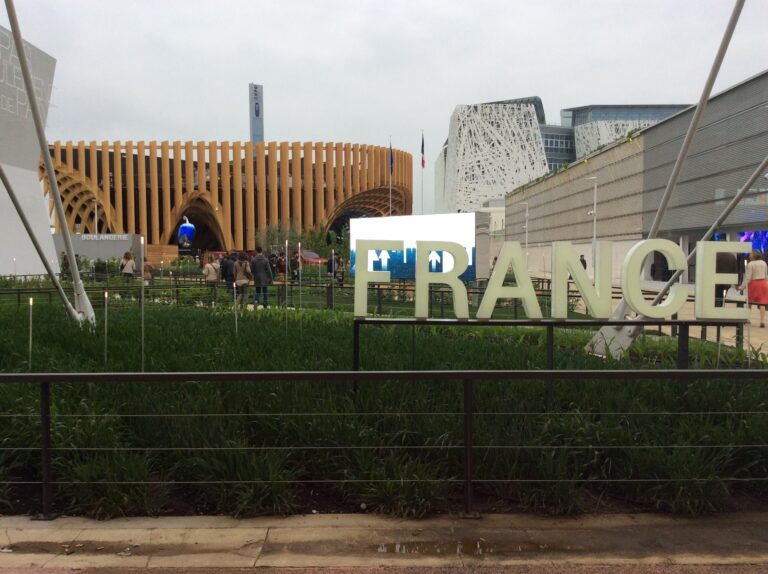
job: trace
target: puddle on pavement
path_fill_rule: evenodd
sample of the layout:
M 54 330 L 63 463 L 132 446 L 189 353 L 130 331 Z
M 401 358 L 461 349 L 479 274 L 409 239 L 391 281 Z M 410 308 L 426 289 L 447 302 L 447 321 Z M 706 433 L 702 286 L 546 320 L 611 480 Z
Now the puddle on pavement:
M 376 553 L 387 554 L 439 556 L 448 556 L 455 555 L 464 556 L 509 555 L 524 553 L 548 553 L 575 550 L 569 546 L 554 546 L 547 544 L 528 541 L 472 539 L 461 539 L 457 540 L 393 542 L 381 543 L 376 547 Z
M 8 553 L 27 554 L 57 554 L 70 555 L 74 554 L 85 555 L 104 555 L 133 556 L 139 555 L 148 556 L 173 556 L 212 552 L 210 546 L 200 545 L 198 543 L 148 544 L 141 545 L 128 542 L 104 542 L 84 540 L 74 540 L 68 543 L 35 541 L 16 542 L 6 547 Z M 229 549 L 234 553 L 251 548 L 257 541 L 253 541 L 245 544 L 238 549 Z

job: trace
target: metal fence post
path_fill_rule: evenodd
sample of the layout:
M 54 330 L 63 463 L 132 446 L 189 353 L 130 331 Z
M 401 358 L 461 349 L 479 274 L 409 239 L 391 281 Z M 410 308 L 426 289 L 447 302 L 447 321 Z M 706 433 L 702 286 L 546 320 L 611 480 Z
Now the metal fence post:
M 474 471 L 473 464 L 473 401 L 474 397 L 472 380 L 464 380 L 463 385 L 464 425 L 464 509 L 463 518 L 479 518 L 479 514 L 473 511 L 473 487 L 472 483 Z
M 550 323 L 546 327 L 546 368 L 551 371 L 554 367 L 554 325 Z
M 549 371 L 554 369 L 554 324 L 549 323 L 546 328 L 546 367 Z M 552 405 L 554 392 L 554 383 L 551 379 L 546 381 L 545 386 L 545 401 L 546 409 L 550 410 Z
M 440 294 L 440 308 L 441 318 L 445 318 L 445 314 L 444 303 L 445 305 L 444 299 L 445 291 L 441 289 Z
M 382 314 L 382 302 L 383 296 L 382 291 L 381 284 L 377 284 L 377 314 L 380 315 Z
M 360 343 L 359 339 L 360 331 L 360 325 L 359 320 L 355 318 L 353 322 L 353 371 L 359 371 L 360 367 Z
M 52 520 L 54 517 L 51 511 L 51 431 L 50 408 L 50 382 L 40 382 L 40 409 L 41 441 L 41 454 L 42 488 L 41 493 L 42 511 L 37 518 L 41 520 Z
M 678 341 L 677 366 L 678 369 L 687 369 L 689 366 L 689 326 L 686 322 L 679 326 Z

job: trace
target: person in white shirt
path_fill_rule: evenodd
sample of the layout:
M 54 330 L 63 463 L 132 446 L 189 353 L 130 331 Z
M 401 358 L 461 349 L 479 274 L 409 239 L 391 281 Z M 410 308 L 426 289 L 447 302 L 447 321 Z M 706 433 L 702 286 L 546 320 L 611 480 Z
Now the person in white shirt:
M 120 269 L 124 279 L 127 283 L 133 280 L 136 267 L 135 262 L 131 253 L 126 251 L 120 263 Z
M 738 287 L 739 291 L 743 291 L 746 287 L 747 293 L 746 297 L 750 310 L 753 304 L 758 306 L 760 318 L 760 327 L 765 327 L 765 306 L 768 305 L 768 265 L 762 258 L 761 252 L 757 250 L 753 250 L 749 256 L 742 284 Z

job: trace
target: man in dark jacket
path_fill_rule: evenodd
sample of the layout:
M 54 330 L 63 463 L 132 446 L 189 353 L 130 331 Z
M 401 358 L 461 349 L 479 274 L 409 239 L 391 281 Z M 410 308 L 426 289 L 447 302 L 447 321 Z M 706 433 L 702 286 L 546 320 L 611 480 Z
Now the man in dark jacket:
M 225 282 L 227 291 L 232 301 L 234 301 L 234 290 L 233 286 L 234 282 L 234 254 L 229 254 L 221 261 L 220 270 L 221 277 Z
M 268 286 L 273 282 L 273 276 L 270 261 L 263 255 L 263 251 L 261 247 L 257 246 L 256 251 L 256 255 L 251 262 L 251 268 L 255 289 L 254 303 L 257 308 L 259 306 L 261 293 L 263 293 L 263 304 L 264 308 L 268 308 Z

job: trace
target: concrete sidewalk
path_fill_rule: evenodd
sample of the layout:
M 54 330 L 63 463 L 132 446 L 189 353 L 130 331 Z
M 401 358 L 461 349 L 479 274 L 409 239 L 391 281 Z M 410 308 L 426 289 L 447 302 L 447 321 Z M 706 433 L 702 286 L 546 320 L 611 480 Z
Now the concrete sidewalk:
M 654 515 L 599 515 L 576 518 L 550 518 L 527 515 L 488 515 L 478 520 L 444 517 L 415 521 L 367 515 L 321 515 L 257 518 L 240 520 L 224 517 L 127 518 L 103 521 L 64 517 L 50 522 L 33 521 L 26 517 L 0 517 L 0 571 L 66 571 L 72 569 L 115 569 L 120 571 L 209 568 L 319 568 L 438 567 L 450 569 L 461 567 L 528 567 L 512 571 L 558 572 L 581 565 L 576 571 L 650 571 L 662 566 L 675 566 L 674 572 L 735 571 L 768 571 L 768 514 L 742 513 L 699 519 L 688 519 Z M 635 570 L 638 564 L 651 570 Z

